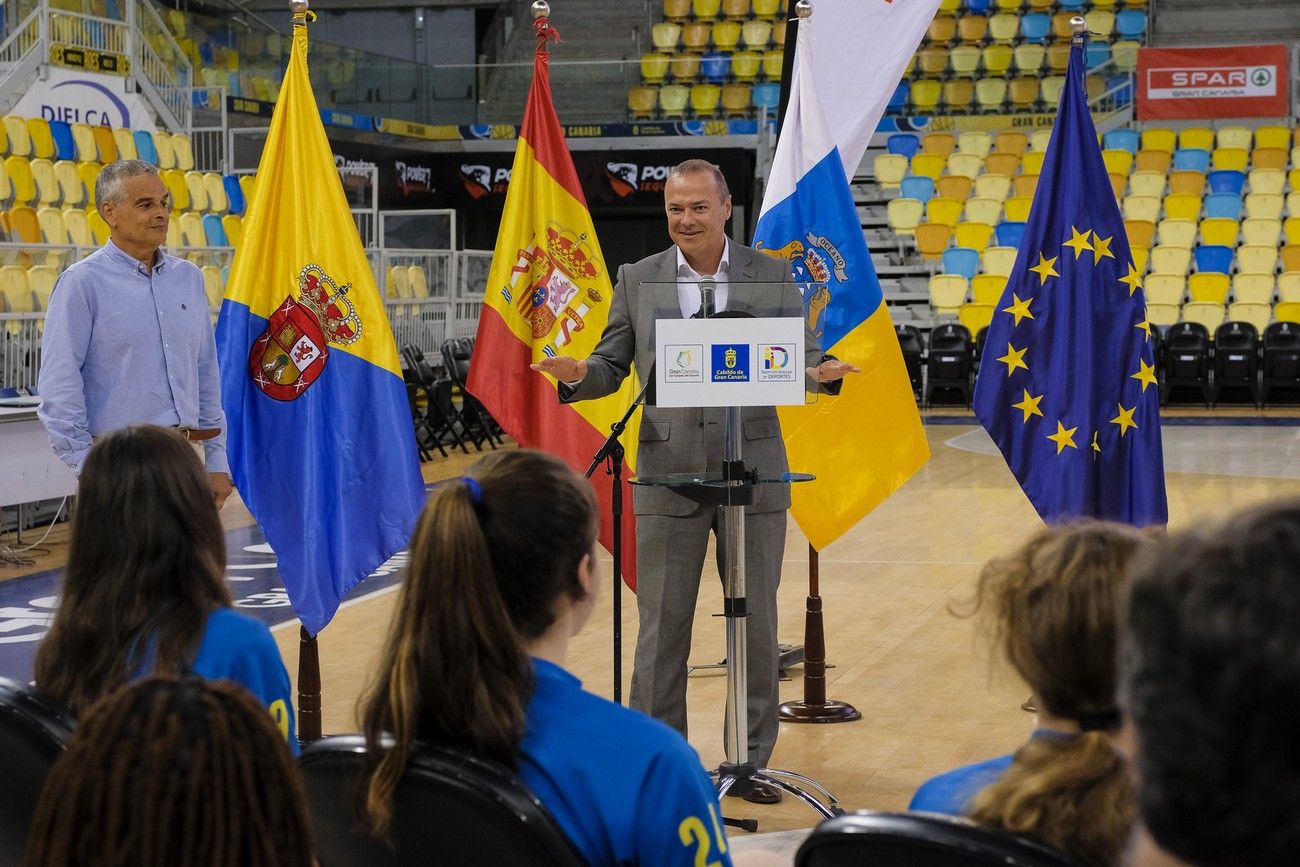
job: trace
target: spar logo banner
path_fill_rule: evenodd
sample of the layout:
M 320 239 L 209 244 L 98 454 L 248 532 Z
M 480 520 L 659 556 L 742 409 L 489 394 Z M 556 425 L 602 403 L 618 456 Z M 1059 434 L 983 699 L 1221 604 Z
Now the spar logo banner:
M 1139 120 L 1168 119 L 1263 117 L 1286 117 L 1289 113 L 1289 74 L 1288 53 L 1286 45 L 1253 45 L 1236 47 L 1180 48 L 1141 48 L 1138 59 L 1138 116 Z

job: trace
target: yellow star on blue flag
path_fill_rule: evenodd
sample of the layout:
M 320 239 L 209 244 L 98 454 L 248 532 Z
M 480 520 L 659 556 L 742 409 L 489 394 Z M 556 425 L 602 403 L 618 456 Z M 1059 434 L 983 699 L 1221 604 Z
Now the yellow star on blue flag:
M 1018 256 L 997 309 L 1009 315 L 994 316 L 985 339 L 988 347 L 1009 347 L 1006 355 L 980 367 L 973 407 L 1036 510 L 1049 523 L 1087 516 L 1144 525 L 1168 523 L 1157 389 L 1146 388 L 1154 381 L 1154 364 L 1142 286 L 1100 149 L 1085 93 L 1085 51 L 1082 37 L 1071 49 L 1065 87 Z M 1036 395 L 1049 395 L 1040 409 Z

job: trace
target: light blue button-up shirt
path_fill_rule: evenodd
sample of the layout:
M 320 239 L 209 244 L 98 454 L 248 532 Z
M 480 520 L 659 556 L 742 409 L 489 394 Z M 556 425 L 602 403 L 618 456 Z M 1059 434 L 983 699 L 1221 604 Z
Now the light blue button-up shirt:
M 203 443 L 207 471 L 229 473 L 214 334 L 201 273 L 194 264 L 159 251 L 152 272 L 111 242 L 66 270 L 55 285 L 47 313 L 39 387 L 43 401 L 39 412 L 57 456 L 79 473 L 94 438 L 130 425 L 142 423 L 222 430 L 220 435 Z

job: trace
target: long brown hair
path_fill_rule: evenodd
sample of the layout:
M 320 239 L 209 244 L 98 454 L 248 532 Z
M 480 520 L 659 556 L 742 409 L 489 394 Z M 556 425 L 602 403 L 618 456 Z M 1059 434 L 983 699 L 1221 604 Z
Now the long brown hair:
M 475 464 L 469 476 L 448 481 L 431 497 L 420 519 L 410 548 L 410 561 L 376 677 L 362 701 L 361 715 L 372 767 L 366 794 L 365 816 L 372 831 L 383 835 L 391 821 L 392 797 L 417 739 L 456 744 L 512 766 L 524 731 L 526 706 L 532 691 L 532 669 L 523 644 L 542 636 L 554 621 L 553 607 L 562 595 L 578 601 L 586 597 L 577 575 L 582 558 L 593 551 L 597 528 L 596 503 L 590 485 L 559 460 L 540 451 L 522 450 L 496 453 Z M 393 737 L 390 748 L 384 740 L 385 732 Z
M 152 651 L 155 673 L 177 673 L 191 663 L 209 613 L 232 603 L 224 579 L 226 553 L 223 533 L 206 473 L 190 445 L 176 432 L 150 424 L 114 431 L 94 444 L 84 465 L 79 484 L 66 571 L 58 609 L 49 632 L 35 654 L 36 685 L 63 701 L 76 714 L 135 675 Z
M 309 867 L 315 863 L 306 803 L 291 755 L 269 715 L 244 689 L 230 682 L 152 677 L 124 687 L 92 705 L 47 777 L 30 830 L 25 862 L 32 867 L 81 867 L 130 864 L 134 867 Z
M 1127 563 L 1143 538 L 1138 530 L 1121 525 L 1090 521 L 1041 531 L 1014 554 L 990 561 L 979 575 L 974 609 L 983 609 L 996 645 L 1001 647 L 1012 666 L 1032 688 L 1045 712 L 1080 723 L 1081 734 L 1035 737 L 1017 751 L 1009 769 L 971 801 L 970 818 L 1037 840 L 1067 853 L 1085 865 L 1114 865 L 1127 842 L 1134 818 L 1134 794 L 1127 768 L 1107 733 L 1119 725 L 1116 701 L 1118 631 L 1122 612 Z

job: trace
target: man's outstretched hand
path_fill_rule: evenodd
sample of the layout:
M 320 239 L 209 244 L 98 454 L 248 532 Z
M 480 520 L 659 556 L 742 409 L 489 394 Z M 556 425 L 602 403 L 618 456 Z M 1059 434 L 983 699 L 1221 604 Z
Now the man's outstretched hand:
M 560 382 L 567 383 L 575 383 L 582 380 L 587 375 L 587 364 L 585 360 L 578 360 L 561 356 L 545 357 L 530 366 L 533 370 L 545 373 L 550 375 Z
M 841 379 L 849 373 L 859 373 L 861 368 L 848 362 L 834 359 L 829 359 L 814 367 L 806 368 L 807 375 L 816 382 L 832 382 Z

